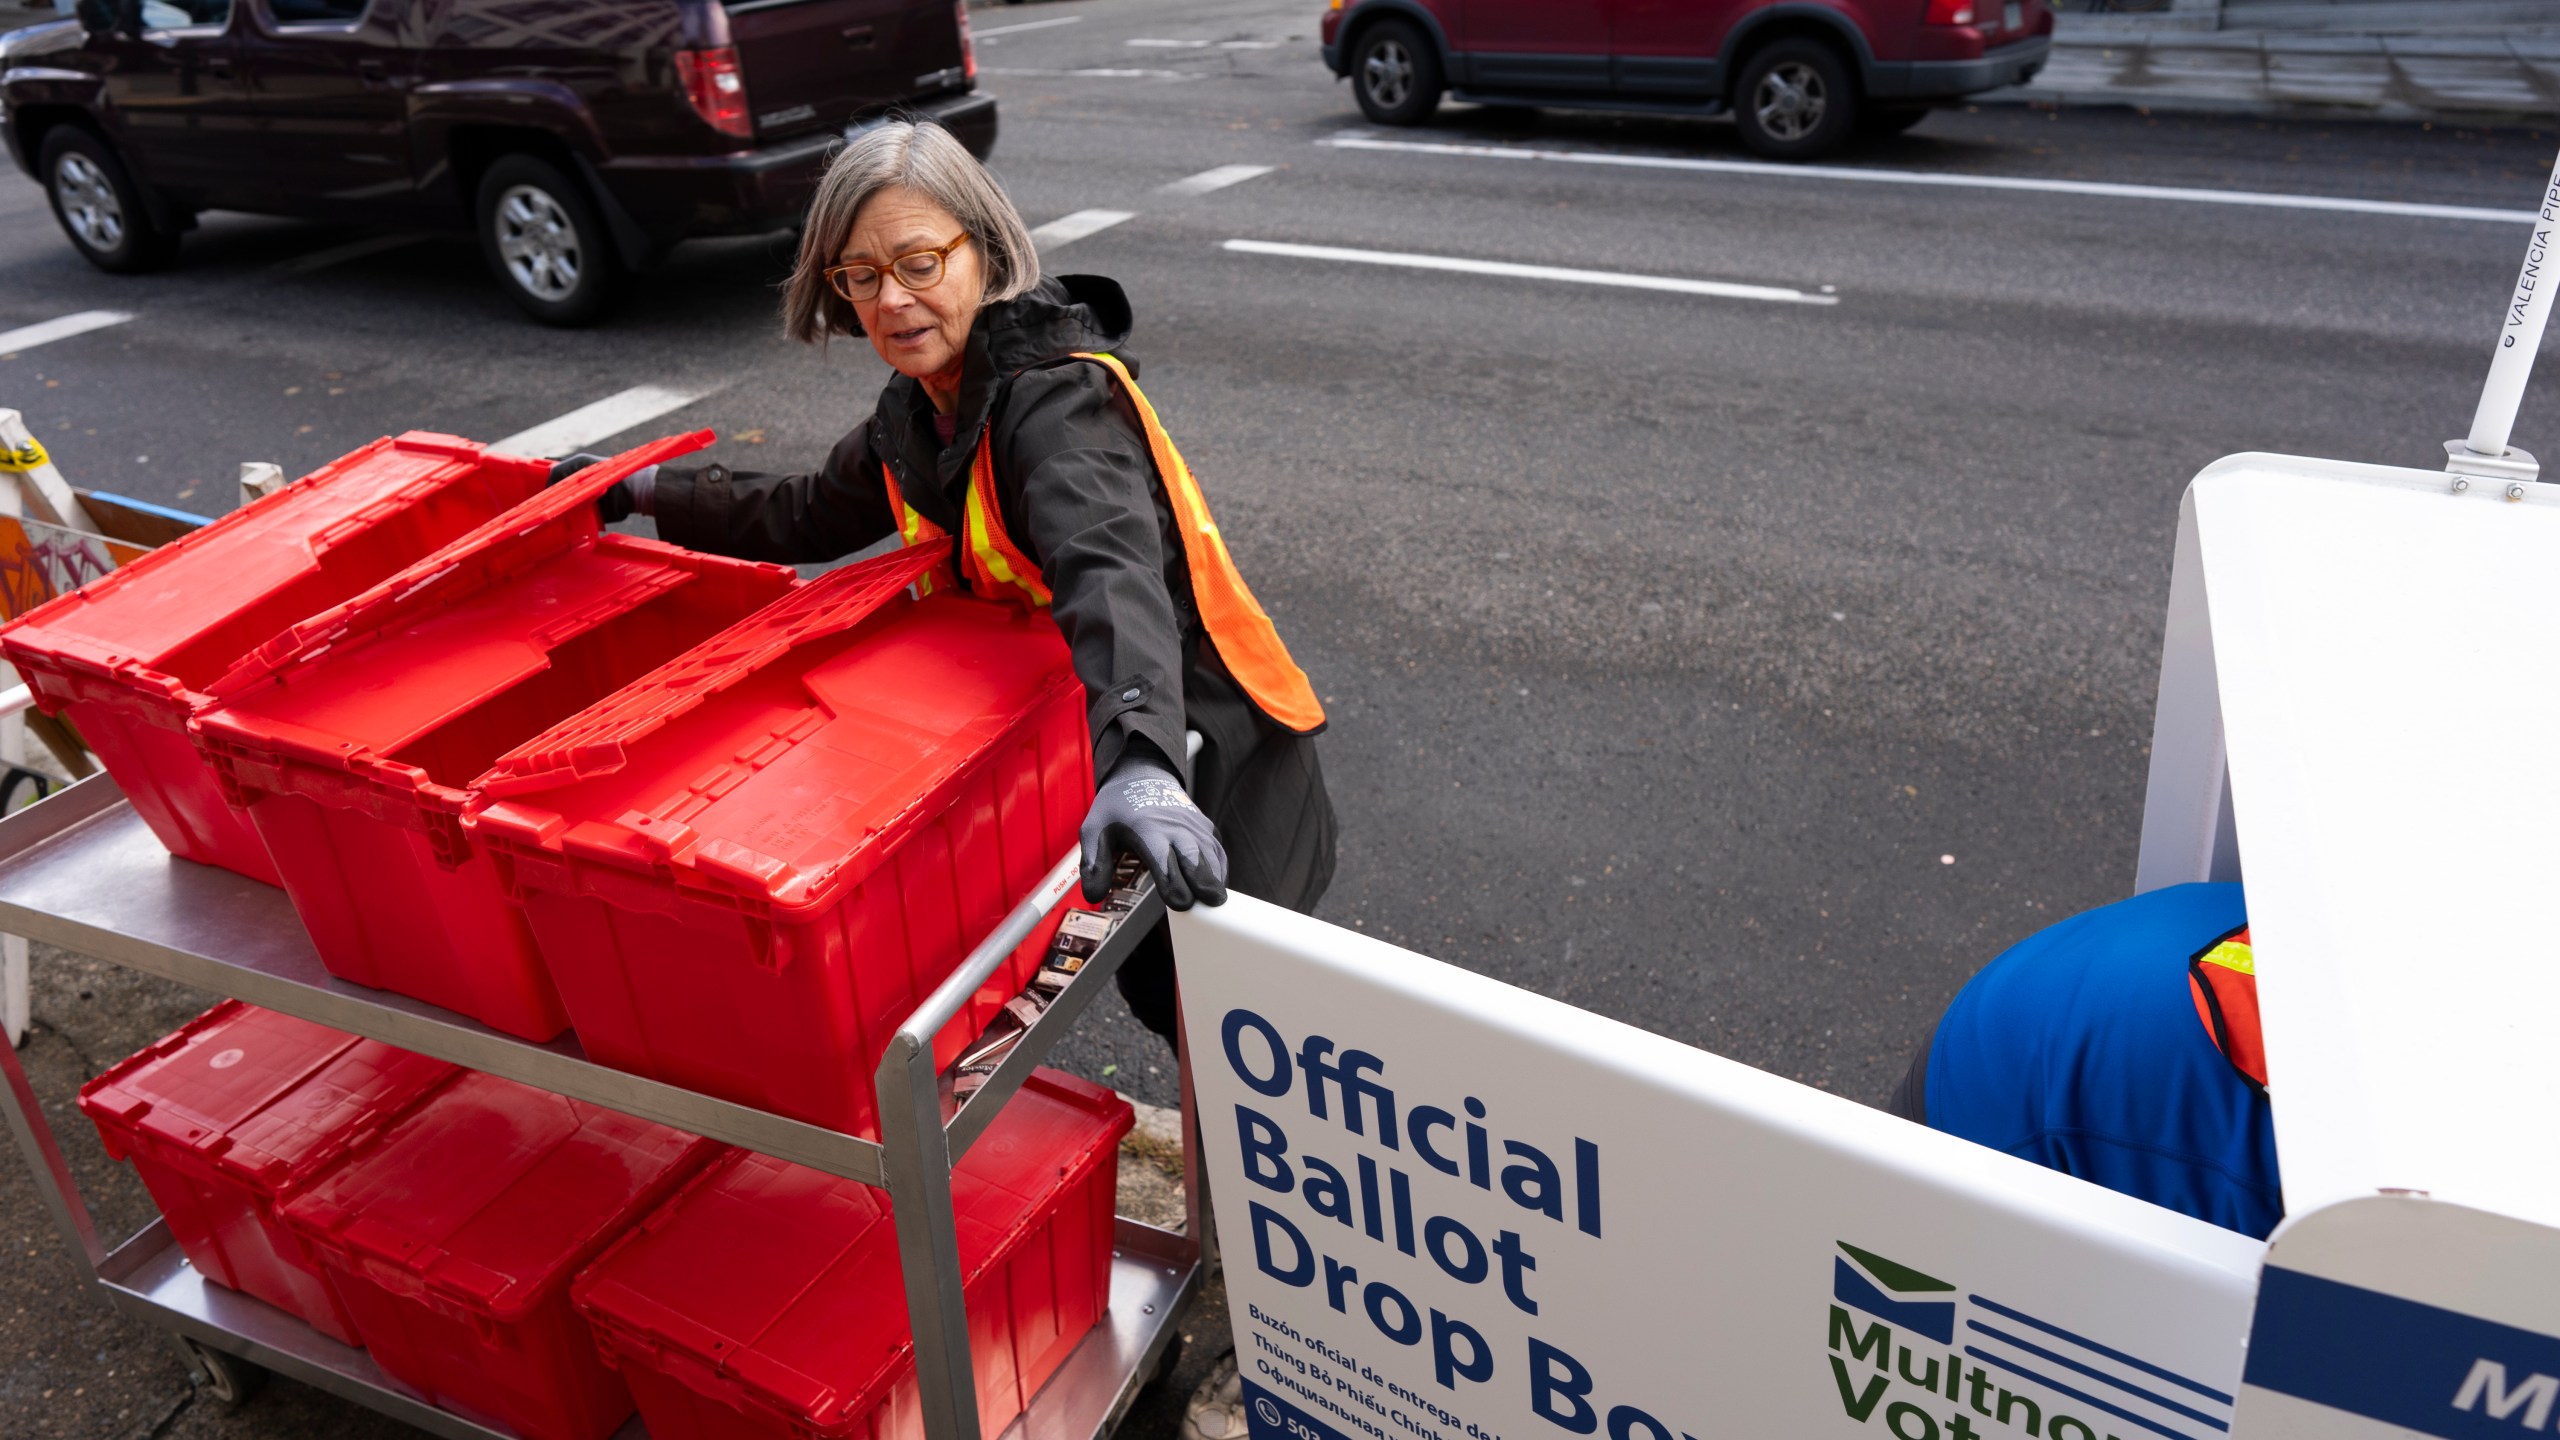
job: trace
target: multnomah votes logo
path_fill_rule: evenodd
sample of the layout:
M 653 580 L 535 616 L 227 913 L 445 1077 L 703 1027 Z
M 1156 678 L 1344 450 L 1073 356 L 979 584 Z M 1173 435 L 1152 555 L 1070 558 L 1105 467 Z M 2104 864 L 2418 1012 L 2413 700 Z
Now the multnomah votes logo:
M 1833 1304 L 1828 1308 L 1827 1359 L 1844 1414 L 1861 1425 L 1880 1425 L 1898 1440 L 2155 1440 L 2210 1440 L 2229 1431 L 2234 1396 L 2107 1345 L 1871 1251 L 1840 1241 L 1833 1262 Z

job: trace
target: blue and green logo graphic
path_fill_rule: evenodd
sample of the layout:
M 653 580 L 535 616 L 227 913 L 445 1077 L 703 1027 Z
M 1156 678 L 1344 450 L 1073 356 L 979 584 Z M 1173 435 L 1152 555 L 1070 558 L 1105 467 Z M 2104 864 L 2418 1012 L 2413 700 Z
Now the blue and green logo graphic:
M 1833 1260 L 1833 1294 L 1826 1321 L 1828 1361 L 1846 1419 L 1865 1425 L 1879 1419 L 1897 1440 L 2212 1440 L 2229 1432 L 2234 1396 L 2228 1391 L 1861 1247 L 1838 1241 Z
M 1835 1256 L 1834 1300 L 1941 1344 L 1953 1344 L 1956 1318 L 1955 1285 L 1845 1242 L 1839 1242 L 1840 1256 Z

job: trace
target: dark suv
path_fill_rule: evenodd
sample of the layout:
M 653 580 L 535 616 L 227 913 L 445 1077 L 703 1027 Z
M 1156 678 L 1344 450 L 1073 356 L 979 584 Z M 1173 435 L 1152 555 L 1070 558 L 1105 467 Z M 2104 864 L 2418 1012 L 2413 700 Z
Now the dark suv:
M 1430 117 L 1446 90 L 1462 101 L 1708 115 L 1732 113 L 1749 148 L 1776 159 L 1808 159 L 1835 150 L 1859 133 L 1894 133 L 1918 121 L 1934 102 L 2027 81 L 2043 66 L 2054 23 L 2047 0 L 1479 0 L 1332 0 L 1319 30 L 1325 61 L 1336 75 L 1350 78 L 1363 113 L 1378 123 L 1410 126 Z
M 131 272 L 169 263 L 198 210 L 230 209 L 411 228 L 474 228 L 492 269 L 527 312 L 548 323 L 577 324 L 598 314 L 622 278 L 688 236 L 767 232 L 797 223 L 830 151 L 848 131 L 888 112 L 941 122 L 983 157 L 997 135 L 995 100 L 977 93 L 965 0 L 78 0 L 76 17 L 15 32 L 0 42 L 0 124 L 16 162 L 43 184 L 71 243 L 102 269 Z

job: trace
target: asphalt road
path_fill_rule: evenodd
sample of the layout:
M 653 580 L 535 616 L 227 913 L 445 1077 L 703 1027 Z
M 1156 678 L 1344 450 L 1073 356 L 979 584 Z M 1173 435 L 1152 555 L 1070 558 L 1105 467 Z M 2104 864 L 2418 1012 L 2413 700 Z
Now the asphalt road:
M 998 171 L 1035 226 L 1094 209 L 1131 216 L 1048 251 L 1054 269 L 1111 274 L 1130 289 L 1147 387 L 1212 494 L 1230 544 L 1333 711 L 1323 753 L 1345 834 L 1327 918 L 1811 1084 L 1876 1103 L 1960 981 L 2016 938 L 2130 887 L 2174 515 L 2185 480 L 2217 456 L 2253 448 L 2429 466 L 2467 421 L 2525 226 L 2392 204 L 2521 212 L 2536 200 L 2550 149 L 2538 135 L 1990 108 L 1944 112 L 1830 171 L 1765 172 L 1715 123 L 1450 107 L 1421 130 L 1373 131 L 1315 60 L 1309 0 L 1072 0 L 977 12 L 984 83 L 1004 104 Z M 645 384 L 701 397 L 607 441 L 709 425 L 734 466 L 807 467 L 867 410 L 884 371 L 859 341 L 815 352 L 777 335 L 780 241 L 690 245 L 600 328 L 560 334 L 521 322 L 459 239 L 380 245 L 348 229 L 211 216 L 174 274 L 100 276 L 71 255 L 32 183 L 0 181 L 0 330 L 99 308 L 132 321 L 0 357 L 0 385 L 77 484 L 219 510 L 239 460 L 278 460 L 291 474 L 406 427 L 497 439 Z M 12 1255 L 0 1278 L 0 1430 L 12 1436 L 385 1435 L 396 1428 L 285 1384 L 236 1412 L 193 1403 L 159 1341 L 72 1292 L 22 1178 L 0 1184 Z M 186 997 L 71 961 L 43 970 L 31 1067 L 52 1097 L 191 1012 Z M 1161 1049 L 1116 1013 L 1090 1021 L 1065 1058 L 1143 1097 L 1172 1098 Z M 1344 250 L 1695 283 L 1668 289 L 1324 256 Z M 2560 390 L 2529 400 L 2518 441 L 2560 444 Z M 84 1172 L 112 1180 L 83 1124 L 64 1124 Z M 1220 187 L 1165 188 L 1224 166 L 1269 167 Z M 136 1191 L 109 1185 L 110 1219 L 136 1221 Z M 1146 1408 L 1137 1432 L 1167 1434 L 1176 1401 Z

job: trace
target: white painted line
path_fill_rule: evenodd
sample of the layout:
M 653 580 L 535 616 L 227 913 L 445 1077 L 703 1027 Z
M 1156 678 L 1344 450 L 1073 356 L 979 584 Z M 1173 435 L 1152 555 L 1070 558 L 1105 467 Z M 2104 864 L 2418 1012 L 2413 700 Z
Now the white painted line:
M 1276 40 L 1243 40 L 1215 41 L 1204 39 L 1136 38 L 1123 42 L 1131 48 L 1185 49 L 1261 50 L 1278 48 L 1287 42 Z
M 1267 165 L 1231 164 L 1210 169 L 1160 187 L 1160 193 L 1180 197 L 1193 197 L 1206 194 L 1272 172 L 1275 167 Z
M 1626 273 L 1561 268 L 1508 262 L 1235 239 L 1223 241 L 1223 249 L 1235 252 L 1427 270 L 1456 272 L 1785 303 L 1825 306 L 1837 304 L 1837 295 L 1811 293 L 1788 288 Z
M 1106 209 L 1088 209 L 1071 213 L 1033 229 L 1030 233 L 1036 244 L 1044 249 L 1061 246 L 1087 237 L 1133 218 L 1133 213 Z
M 130 321 L 135 317 L 131 313 L 102 310 L 93 310 L 75 313 L 0 333 L 0 354 L 12 353 Z
M 2297 194 L 1961 174 L 1530 149 L 1515 147 L 1384 140 L 1346 133 L 1315 143 L 1335 148 L 1738 174 L 1790 179 L 1815 179 L 1894 185 L 2032 192 L 2469 221 L 2530 222 L 2538 217 L 2531 211 Z
M 273 268 L 285 273 L 307 274 L 359 259 L 422 243 L 430 237 L 418 234 L 370 237 L 314 252 L 281 262 Z
M 638 426 L 703 399 L 717 390 L 682 390 L 643 384 L 612 395 L 492 443 L 490 449 L 506 453 L 544 457 L 563 456 L 609 439 Z
M 1219 42 L 1217 48 L 1228 50 L 1258 50 L 1279 48 L 1287 42 L 1275 40 L 1235 40 Z
M 972 29 L 972 39 L 983 40 L 1008 34 L 1080 23 L 1084 16 L 1067 17 L 1017 23 L 982 29 Z
M 1200 80 L 1206 76 L 1191 72 L 1121 67 L 1092 67 L 1067 69 L 1032 67 L 991 67 L 982 65 L 979 71 L 981 75 L 1004 77 L 1065 77 L 1154 79 L 1184 81 Z

